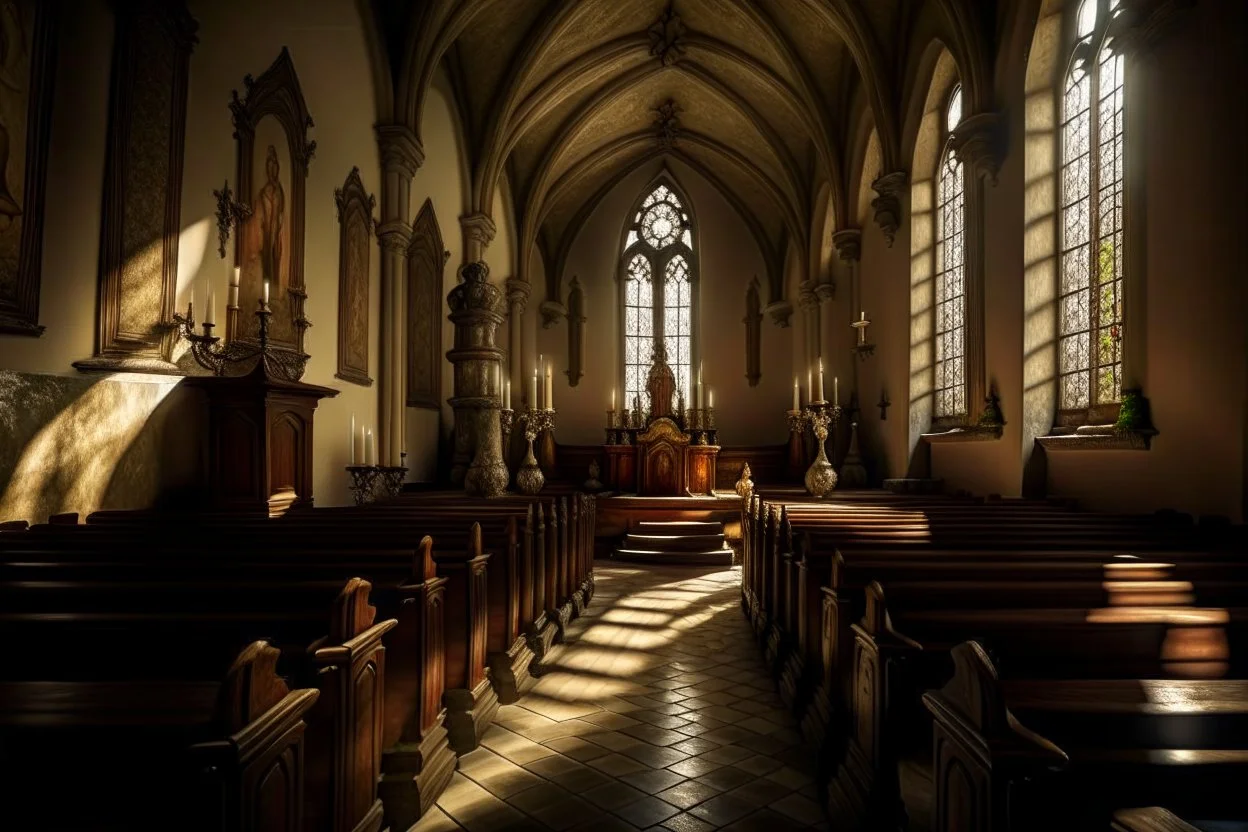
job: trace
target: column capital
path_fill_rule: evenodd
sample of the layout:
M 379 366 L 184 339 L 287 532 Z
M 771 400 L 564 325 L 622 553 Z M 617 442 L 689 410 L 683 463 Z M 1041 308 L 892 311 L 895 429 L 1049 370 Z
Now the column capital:
M 861 228 L 847 228 L 836 232 L 832 236 L 832 243 L 841 260 L 852 263 L 858 261 L 861 255 Z
M 494 238 L 496 233 L 496 225 L 489 215 L 482 213 L 475 213 L 460 217 L 461 228 L 468 241 L 479 244 L 482 248 L 487 247 Z
M 513 307 L 518 306 L 521 314 L 525 311 L 529 299 L 531 295 L 531 285 L 526 281 L 514 277 L 506 280 L 505 285 L 509 305 Z
M 466 321 L 481 315 L 500 316 L 498 310 L 502 296 L 502 291 L 488 280 L 489 270 L 488 265 L 482 261 L 466 263 L 459 270 L 460 283 L 449 292 L 447 298 L 451 320 L 457 323 L 461 317 Z
M 820 305 L 825 304 L 833 298 L 835 294 L 835 285 L 830 282 L 825 282 L 816 284 L 813 291 Z
M 793 310 L 793 306 L 791 302 L 785 300 L 781 300 L 768 304 L 765 311 L 772 317 L 774 323 L 781 328 L 788 328 L 790 324 L 790 320 Z
M 903 170 L 880 175 L 871 185 L 878 195 L 871 203 L 875 220 L 883 232 L 888 246 L 891 247 L 901 223 L 901 197 L 908 180 L 908 173 Z
M 1109 42 L 1116 53 L 1131 55 L 1145 55 L 1155 47 L 1173 27 L 1176 21 L 1182 14 L 1196 5 L 1195 0 L 1121 0 L 1121 8 L 1113 15 L 1108 28 Z
M 808 311 L 818 306 L 818 299 L 816 295 L 816 283 L 812 280 L 804 280 L 799 286 L 799 306 L 804 310 Z
M 381 154 L 383 172 L 397 171 L 410 179 L 424 163 L 425 155 L 422 144 L 416 135 L 406 124 L 391 124 L 387 125 L 377 125 L 375 129 Z
M 955 155 L 966 167 L 973 176 L 986 178 L 995 186 L 1004 151 L 1003 132 L 1003 120 L 998 112 L 985 112 L 965 117 L 950 135 L 950 145 Z

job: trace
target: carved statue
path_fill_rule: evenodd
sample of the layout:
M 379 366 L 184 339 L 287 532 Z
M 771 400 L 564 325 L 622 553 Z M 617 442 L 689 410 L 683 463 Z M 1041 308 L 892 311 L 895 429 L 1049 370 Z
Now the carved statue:
M 743 466 L 743 469 L 740 478 L 735 485 L 735 492 L 744 499 L 748 500 L 754 489 L 754 483 L 751 478 L 752 473 L 749 465 L 747 461 Z
M 274 285 L 284 285 L 284 278 L 281 271 L 283 248 L 282 234 L 285 205 L 285 193 L 280 181 L 280 165 L 276 148 L 270 144 L 267 149 L 265 166 L 267 181 L 256 197 L 256 209 L 258 213 L 260 237 L 260 260 L 263 280 Z

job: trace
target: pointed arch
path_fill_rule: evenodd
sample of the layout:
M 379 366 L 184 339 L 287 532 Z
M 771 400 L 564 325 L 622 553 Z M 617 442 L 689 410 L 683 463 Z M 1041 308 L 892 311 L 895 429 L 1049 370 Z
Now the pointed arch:
M 408 355 L 407 406 L 440 410 L 442 365 L 441 316 L 443 273 L 448 254 L 444 248 L 443 239 L 431 199 L 427 197 L 413 225 L 413 232 L 408 251 Z
M 667 348 L 668 362 L 676 378 L 676 391 L 683 391 L 685 402 L 691 402 L 693 368 L 697 359 L 699 288 L 698 228 L 691 198 L 665 165 L 641 192 L 625 216 L 621 231 L 619 270 L 622 345 L 621 384 L 628 407 L 636 396 L 643 396 L 654 347 L 661 340 Z

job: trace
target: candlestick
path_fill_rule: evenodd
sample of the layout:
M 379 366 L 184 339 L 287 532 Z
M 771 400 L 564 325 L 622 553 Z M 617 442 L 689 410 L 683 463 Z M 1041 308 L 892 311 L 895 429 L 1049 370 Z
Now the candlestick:
M 356 433 L 355 424 L 355 414 L 352 412 L 351 419 L 351 424 L 349 437 L 350 451 L 350 464 L 353 466 L 357 464 L 357 460 L 355 444 L 355 437 Z
M 792 409 L 795 411 L 800 410 L 800 402 L 799 381 L 797 376 L 794 377 L 793 392 L 793 405 Z
M 818 360 L 818 374 L 817 401 L 825 401 L 824 374 L 821 356 Z

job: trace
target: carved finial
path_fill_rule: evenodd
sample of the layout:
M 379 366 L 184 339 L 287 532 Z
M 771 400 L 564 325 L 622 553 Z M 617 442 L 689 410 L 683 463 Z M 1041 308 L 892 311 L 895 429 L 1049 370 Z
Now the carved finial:
M 754 483 L 751 478 L 752 473 L 748 462 L 744 463 L 741 475 L 734 487 L 735 492 L 744 499 L 748 499 L 752 495 L 754 488 Z
M 881 175 L 871 185 L 878 195 L 871 203 L 876 221 L 884 235 L 888 246 L 891 247 L 901 223 L 901 196 L 907 181 L 907 174 L 904 170 Z
M 650 41 L 650 54 L 658 58 L 663 66 L 671 66 L 679 60 L 685 52 L 684 39 L 686 28 L 670 4 L 662 15 L 648 30 Z
M 432 557 L 433 541 L 431 536 L 426 535 L 421 540 L 416 553 L 413 574 L 413 578 L 419 581 L 426 581 L 436 577 L 436 565 Z
M 679 117 L 680 107 L 670 98 L 663 103 L 654 108 L 655 116 L 654 122 L 659 143 L 665 148 L 673 148 L 680 135 L 680 121 Z

